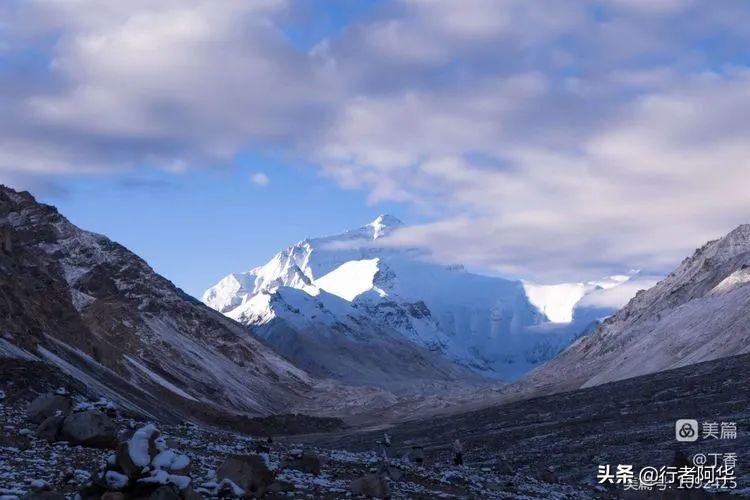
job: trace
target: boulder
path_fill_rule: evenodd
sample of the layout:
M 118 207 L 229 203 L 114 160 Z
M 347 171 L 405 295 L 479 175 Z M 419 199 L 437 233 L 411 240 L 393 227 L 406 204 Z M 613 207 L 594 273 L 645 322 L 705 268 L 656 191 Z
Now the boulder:
M 350 483 L 350 491 L 356 495 L 362 495 L 371 498 L 390 498 L 390 489 L 386 478 L 378 474 L 367 474 L 353 481 Z
M 52 443 L 58 440 L 62 425 L 66 417 L 62 415 L 53 415 L 44 420 L 37 428 L 36 433 L 38 437 Z
M 73 405 L 72 400 L 68 396 L 51 393 L 40 395 L 33 400 L 28 406 L 26 411 L 28 419 L 34 423 L 39 424 L 51 416 L 60 415 L 68 415 L 72 409 Z
M 62 427 L 61 434 L 61 438 L 68 441 L 72 444 L 101 448 L 114 448 L 116 444 L 116 430 L 114 422 L 106 415 L 96 410 L 88 410 L 81 412 L 72 414 L 65 418 Z
M 257 455 L 230 455 L 217 470 L 217 476 L 219 480 L 228 479 L 241 488 L 248 494 L 263 495 L 274 481 L 275 477 L 274 473 L 267 467 L 263 459 Z

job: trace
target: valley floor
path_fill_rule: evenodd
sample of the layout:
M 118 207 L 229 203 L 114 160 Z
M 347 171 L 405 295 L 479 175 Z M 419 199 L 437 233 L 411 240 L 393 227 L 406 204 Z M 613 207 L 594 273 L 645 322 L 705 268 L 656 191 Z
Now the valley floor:
M 473 468 L 516 472 L 535 477 L 553 476 L 566 484 L 595 485 L 598 465 L 632 464 L 636 471 L 645 466 L 671 466 L 677 451 L 691 457 L 697 453 L 737 453 L 737 493 L 750 495 L 750 355 L 742 355 L 580 390 L 529 399 L 462 414 L 402 423 L 386 429 L 392 437 L 395 453 L 404 453 L 416 445 L 423 446 L 427 461 L 444 462 L 449 458 L 452 440 L 462 439 L 467 462 Z M 695 419 L 701 422 L 734 422 L 737 426 L 737 439 L 701 439 L 693 443 L 678 443 L 675 439 L 675 423 L 676 419 Z M 305 437 L 305 441 L 320 446 L 342 448 L 354 451 L 368 449 L 384 429 L 374 431 L 358 431 Z
M 352 480 L 378 470 L 382 462 L 375 451 L 350 452 L 345 450 L 305 446 L 304 451 L 322 460 L 321 474 L 308 473 L 283 465 L 284 458 L 300 445 L 290 443 L 266 443 L 265 439 L 256 439 L 230 432 L 201 428 L 191 424 L 159 426 L 171 447 L 188 455 L 192 461 L 189 471 L 193 491 L 205 498 L 225 498 L 239 495 L 223 488 L 216 476 L 216 470 L 229 455 L 250 455 L 258 453 L 258 447 L 270 446 L 261 455 L 276 475 L 272 490 L 262 498 L 308 498 L 313 499 L 358 498 L 349 491 Z M 63 442 L 51 444 L 36 438 L 33 425 L 26 418 L 23 404 L 0 404 L 0 420 L 3 424 L 0 439 L 0 499 L 17 499 L 41 488 L 64 494 L 68 498 L 72 498 L 102 470 L 112 452 L 69 445 Z M 592 498 L 592 492 L 578 487 L 548 483 L 518 474 L 504 473 L 477 467 L 455 467 L 446 463 L 434 462 L 426 466 L 417 466 L 401 459 L 390 459 L 391 479 L 387 480 L 393 498 L 431 499 L 436 498 L 478 498 L 581 499 Z M 120 418 L 116 421 L 121 428 L 132 426 L 134 422 Z

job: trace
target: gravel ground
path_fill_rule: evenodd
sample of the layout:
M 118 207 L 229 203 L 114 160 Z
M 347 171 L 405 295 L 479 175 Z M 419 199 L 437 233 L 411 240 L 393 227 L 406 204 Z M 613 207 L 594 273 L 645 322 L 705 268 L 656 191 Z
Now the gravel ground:
M 500 471 L 513 470 L 529 476 L 542 477 L 551 466 L 557 478 L 567 484 L 595 486 L 598 465 L 632 464 L 637 470 L 645 466 L 671 466 L 677 451 L 691 457 L 697 453 L 737 453 L 736 473 L 738 486 L 734 495 L 750 496 L 750 355 L 741 355 L 576 391 L 529 399 L 462 414 L 402 423 L 386 429 L 393 438 L 395 455 L 404 452 L 414 445 L 423 446 L 427 461 L 445 462 L 450 454 L 450 445 L 456 437 L 463 440 L 467 464 L 476 468 L 489 468 Z M 693 443 L 678 443 L 675 439 L 675 423 L 677 419 L 695 419 L 701 422 L 734 422 L 737 426 L 737 439 L 700 439 Z M 353 451 L 366 450 L 384 429 L 374 431 L 351 431 L 295 438 L 318 446 L 339 447 Z
M 20 497 L 36 489 L 50 489 L 72 498 L 104 466 L 111 451 L 87 448 L 60 443 L 51 444 L 36 438 L 33 425 L 25 417 L 25 401 L 18 400 L 12 404 L 5 402 L 0 405 L 2 432 L 0 439 L 0 496 Z M 519 474 L 499 473 L 489 468 L 461 467 L 435 462 L 425 466 L 417 466 L 403 459 L 390 459 L 391 478 L 389 482 L 392 498 L 432 499 L 437 498 L 506 498 L 567 499 L 608 498 L 595 490 L 560 484 L 551 484 Z M 301 445 L 277 441 L 270 444 L 270 450 L 261 454 L 274 472 L 280 490 L 269 494 L 264 498 L 350 498 L 349 485 L 353 479 L 378 470 L 382 463 L 374 450 L 355 452 L 306 445 L 304 451 L 318 456 L 323 462 L 321 474 L 315 475 L 280 466 L 284 457 Z M 171 447 L 191 457 L 191 465 L 188 471 L 193 489 L 205 498 L 216 498 L 227 493 L 219 491 L 215 471 L 228 455 L 257 453 L 259 446 L 268 446 L 266 440 L 219 430 L 202 428 L 192 424 L 158 426 Z M 120 428 L 138 427 L 146 423 L 120 417 L 115 420 Z

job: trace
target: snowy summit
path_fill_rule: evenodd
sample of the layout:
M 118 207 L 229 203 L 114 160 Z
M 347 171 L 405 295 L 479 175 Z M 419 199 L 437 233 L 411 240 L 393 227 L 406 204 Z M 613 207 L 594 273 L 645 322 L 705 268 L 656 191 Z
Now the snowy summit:
M 427 248 L 401 248 L 379 244 L 378 240 L 405 226 L 397 217 L 381 215 L 370 223 L 337 235 L 305 239 L 279 252 L 265 264 L 247 272 L 230 274 L 204 293 L 203 300 L 209 306 L 250 327 L 276 349 L 315 375 L 340 377 L 348 382 L 373 382 L 374 374 L 366 365 L 389 359 L 391 372 L 410 373 L 414 368 L 403 361 L 404 355 L 423 359 L 426 368 L 418 377 L 440 378 L 446 370 L 454 377 L 455 367 L 495 378 L 514 378 L 556 354 L 593 320 L 611 314 L 615 308 L 575 309 L 585 298 L 620 285 L 628 280 L 627 276 L 606 281 L 547 287 L 470 273 L 461 266 L 446 266 L 432 262 Z M 336 348 L 340 351 L 338 356 L 330 355 Z

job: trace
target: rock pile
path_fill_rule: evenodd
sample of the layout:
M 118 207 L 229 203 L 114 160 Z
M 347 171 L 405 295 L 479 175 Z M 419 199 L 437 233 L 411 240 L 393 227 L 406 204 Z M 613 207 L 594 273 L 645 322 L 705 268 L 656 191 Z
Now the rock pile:
M 191 489 L 191 479 L 188 473 L 190 466 L 190 459 L 185 455 L 171 449 L 154 424 L 148 424 L 134 431 L 126 431 L 123 436 L 129 439 L 119 442 L 116 452 L 109 457 L 105 467 L 81 493 L 81 499 L 107 498 L 113 500 L 124 498 L 148 498 L 156 500 L 195 500 L 202 497 Z

